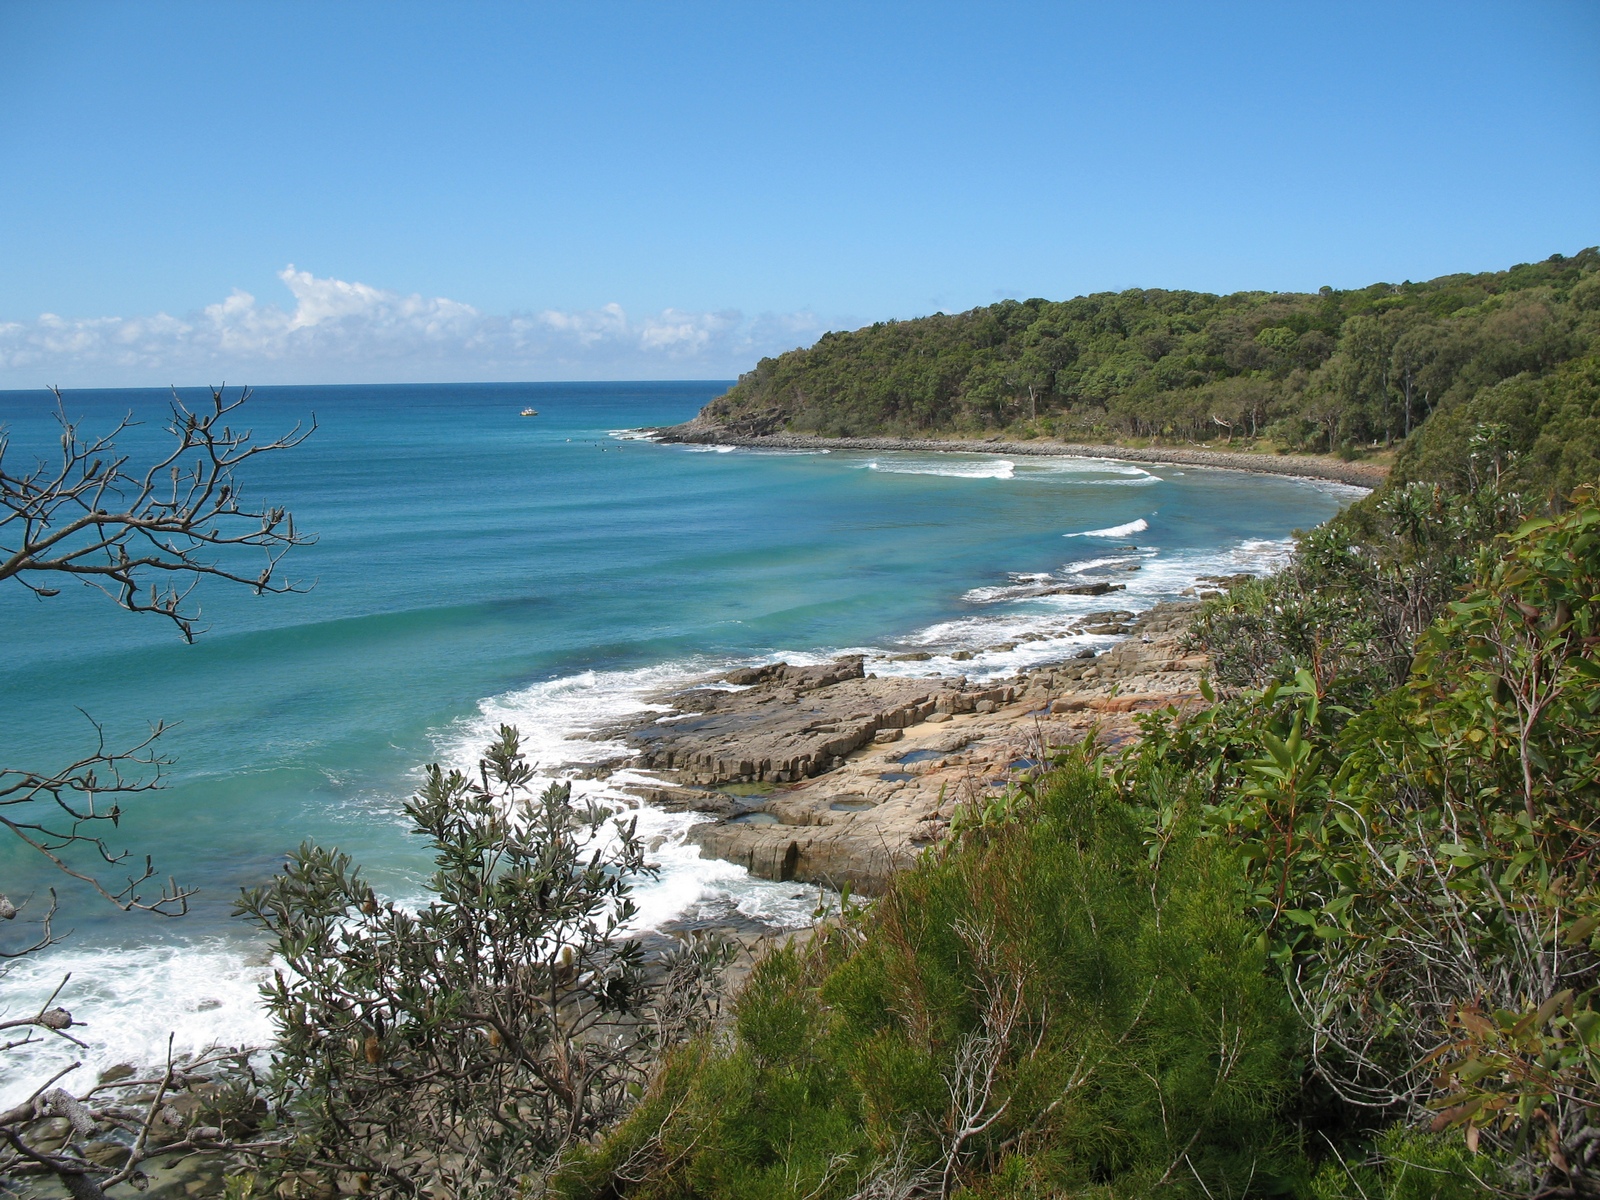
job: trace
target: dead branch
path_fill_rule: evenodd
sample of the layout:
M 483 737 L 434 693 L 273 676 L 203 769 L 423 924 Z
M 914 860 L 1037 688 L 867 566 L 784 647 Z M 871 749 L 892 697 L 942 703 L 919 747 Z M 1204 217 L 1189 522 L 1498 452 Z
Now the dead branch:
M 54 388 L 61 431 L 59 459 L 13 474 L 4 465 L 10 438 L 0 431 L 0 580 L 13 579 L 42 599 L 59 593 L 50 578 L 73 578 L 100 590 L 128 611 L 155 613 L 170 619 L 188 642 L 196 636 L 200 607 L 188 605 L 195 585 L 206 576 L 244 584 L 258 593 L 303 590 L 302 585 L 275 578 L 283 554 L 316 539 L 295 529 L 292 515 L 280 507 L 247 503 L 237 476 L 241 466 L 258 455 L 299 446 L 316 428 L 315 420 L 271 441 L 255 441 L 252 430 L 232 428 L 229 417 L 250 398 L 249 388 L 230 399 L 217 387 L 208 406 L 190 410 L 174 391 L 167 429 L 176 443 L 149 467 L 139 471 L 115 445 L 120 434 L 137 424 L 129 414 L 109 434 L 86 437 L 66 414 L 64 397 Z M 261 550 L 265 560 L 251 573 L 221 555 L 237 549 Z

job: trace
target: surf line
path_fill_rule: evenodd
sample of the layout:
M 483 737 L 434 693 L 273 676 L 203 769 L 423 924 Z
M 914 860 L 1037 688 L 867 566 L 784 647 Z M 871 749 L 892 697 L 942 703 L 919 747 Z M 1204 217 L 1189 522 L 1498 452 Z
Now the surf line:
M 1148 530 L 1150 525 L 1146 518 L 1139 518 L 1127 523 L 1106 528 L 1061 535 L 1068 538 L 1077 537 L 1095 537 L 1118 538 L 1125 537 Z

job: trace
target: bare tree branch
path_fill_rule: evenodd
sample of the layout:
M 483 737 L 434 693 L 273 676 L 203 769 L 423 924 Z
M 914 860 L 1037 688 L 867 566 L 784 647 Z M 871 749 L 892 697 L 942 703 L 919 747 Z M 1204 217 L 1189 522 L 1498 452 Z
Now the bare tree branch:
M 59 460 L 14 474 L 5 468 L 10 437 L 0 430 L 0 581 L 14 579 L 40 598 L 57 595 L 52 577 L 73 577 L 102 591 L 124 609 L 167 616 L 188 642 L 196 636 L 200 609 L 187 603 L 199 579 L 209 576 L 247 585 L 258 593 L 303 590 L 302 584 L 275 579 L 282 555 L 316 539 L 297 530 L 291 514 L 281 507 L 248 503 L 236 475 L 241 465 L 259 455 L 297 446 L 317 428 L 315 420 L 271 441 L 256 441 L 251 430 L 233 428 L 228 419 L 252 394 L 244 388 L 231 400 L 217 387 L 208 406 L 192 411 L 174 391 L 167 428 L 177 443 L 155 462 L 140 471 L 115 446 L 120 434 L 137 424 L 130 414 L 108 434 L 86 438 L 69 418 L 59 389 L 53 389 L 61 431 Z M 253 574 L 220 553 L 236 548 L 261 550 L 264 558 Z
M 166 429 L 174 441 L 150 465 L 136 468 L 116 443 L 136 423 L 130 414 L 103 436 L 85 436 L 68 416 L 61 392 L 53 388 L 61 434 L 58 458 L 16 471 L 8 468 L 9 436 L 0 428 L 0 584 L 12 580 L 42 600 L 59 594 L 61 581 L 73 578 L 104 593 L 125 610 L 163 615 L 188 642 L 202 631 L 195 587 L 207 577 L 245 585 L 257 593 L 305 590 L 276 576 L 283 554 L 315 539 L 298 531 L 286 509 L 245 500 L 238 471 L 257 455 L 298 446 L 316 427 L 315 421 L 266 442 L 230 423 L 251 394 L 246 388 L 230 399 L 216 387 L 208 404 L 190 410 L 174 391 Z M 173 762 L 155 747 L 169 726 L 159 721 L 131 748 L 113 749 L 94 720 L 94 750 L 61 768 L 39 770 L 0 764 L 0 825 L 62 873 L 87 885 L 117 908 L 182 916 L 195 890 L 169 879 L 152 893 L 144 887 L 156 874 L 152 860 L 108 844 L 127 798 L 160 789 Z M 61 1070 L 21 1104 L 0 1115 L 0 1178 L 50 1174 L 77 1200 L 104 1200 L 106 1187 L 143 1181 L 138 1165 L 150 1155 L 229 1146 L 218 1129 L 196 1125 L 181 1137 L 172 1126 L 184 1124 L 165 1100 L 174 1089 L 230 1054 L 203 1055 L 176 1072 L 169 1042 L 167 1070 L 131 1108 L 100 1084 L 77 1097 L 54 1085 L 80 1063 Z M 0 1022 L 0 1054 L 42 1042 L 46 1034 L 83 1046 L 68 1030 L 79 1023 L 55 1002 L 65 978 L 35 1014 Z M 0 948 L 0 960 L 23 958 L 61 940 L 52 927 L 58 902 L 55 890 L 35 932 Z M 0 896 L 0 920 L 13 921 L 29 903 Z M 122 1138 L 112 1159 L 90 1155 L 91 1142 L 103 1151 L 106 1138 Z M 65 1140 L 47 1132 L 57 1116 L 71 1124 Z M 120 884 L 102 877 L 106 867 L 128 871 Z M 235 1054 L 235 1072 L 251 1073 L 247 1061 Z

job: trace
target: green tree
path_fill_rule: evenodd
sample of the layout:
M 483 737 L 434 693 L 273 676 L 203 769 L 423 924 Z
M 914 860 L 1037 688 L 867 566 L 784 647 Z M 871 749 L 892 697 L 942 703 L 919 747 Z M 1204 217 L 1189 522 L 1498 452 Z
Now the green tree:
M 719 944 L 693 940 L 649 971 L 640 941 L 624 933 L 637 912 L 629 895 L 635 878 L 652 876 L 634 826 L 598 807 L 573 805 L 570 784 L 551 784 L 537 795 L 514 728 L 502 727 L 473 778 L 432 767 L 405 811 L 436 860 L 427 903 L 414 912 L 376 895 L 346 854 L 306 844 L 269 885 L 244 893 L 239 910 L 273 937 L 282 966 L 264 992 L 278 1032 L 270 1092 L 286 1132 L 254 1152 L 269 1171 L 293 1178 L 353 1178 L 374 1195 L 509 1196 L 536 1190 L 555 1158 L 613 1123 L 641 1090 L 656 1052 L 700 1027 L 713 1014 L 713 979 L 727 957 Z
M 760 963 L 737 1004 L 735 1030 L 727 1041 L 702 1038 L 675 1055 L 638 1109 L 614 1134 L 573 1160 L 555 1182 L 558 1195 L 770 1200 L 789 1198 L 1110 1195 L 1236 1195 L 1284 1188 L 1299 1171 L 1295 1133 L 1280 1115 L 1294 1083 L 1295 1023 L 1240 907 L 1232 852 L 1199 832 L 1194 794 L 1180 780 L 1153 779 L 1139 806 L 1125 804 L 1108 786 L 1092 753 L 1071 755 L 1027 793 L 966 820 L 959 838 L 900 877 L 871 909 L 854 912 Z
M 1293 449 L 1307 442 L 1306 422 L 1318 424 L 1329 451 L 1344 442 L 1407 437 L 1432 411 L 1525 371 L 1539 377 L 1593 350 L 1600 325 L 1593 297 L 1600 252 L 1592 249 L 1504 271 L 1309 295 L 1247 292 L 1226 296 L 1154 289 L 1095 294 L 1059 303 L 1034 299 L 827 334 L 813 346 L 768 359 L 705 409 L 705 418 L 736 433 L 975 433 L 1014 426 L 1037 431 L 1041 419 L 1060 437 L 1171 436 L 1199 442 L 1248 423 L 1253 438 L 1271 425 Z M 1219 385 L 1258 379 L 1275 384 L 1236 419 L 1207 402 Z
M 1349 707 L 1332 702 L 1333 683 L 1304 669 L 1292 683 L 1248 693 L 1181 723 L 1152 720 L 1127 777 L 1180 767 L 1204 773 L 1213 799 L 1204 819 L 1214 833 L 1240 848 L 1250 883 L 1246 893 L 1306 1024 L 1316 1073 L 1344 1102 L 1464 1135 L 1469 1149 L 1493 1148 L 1497 1165 L 1524 1195 L 1592 1194 L 1600 1167 L 1600 894 L 1591 867 L 1600 848 L 1600 788 L 1592 768 L 1600 747 L 1600 503 L 1585 489 L 1562 514 L 1526 522 L 1479 553 L 1471 586 L 1422 635 L 1405 681 Z M 1426 525 L 1436 518 L 1428 507 L 1392 506 L 1397 525 Z M 1423 485 L 1410 485 L 1390 501 L 1408 501 Z M 1368 608 L 1386 604 L 1369 591 Z

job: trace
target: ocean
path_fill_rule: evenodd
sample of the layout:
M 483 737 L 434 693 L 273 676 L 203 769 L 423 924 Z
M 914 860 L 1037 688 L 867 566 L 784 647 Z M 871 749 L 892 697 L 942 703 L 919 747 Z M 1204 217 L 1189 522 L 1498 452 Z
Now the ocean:
M 1359 492 L 1339 485 L 1213 470 L 984 454 L 778 452 L 654 444 L 635 431 L 688 419 L 726 382 L 286 387 L 258 389 L 240 421 L 271 437 L 315 416 L 319 429 L 299 448 L 251 462 L 246 493 L 285 505 L 318 540 L 283 564 L 309 590 L 270 597 L 208 582 L 198 590 L 206 631 L 191 647 L 161 618 L 124 613 L 92 589 L 70 586 L 48 601 L 0 583 L 0 768 L 58 767 L 94 745 L 96 721 L 112 745 L 136 742 L 156 719 L 173 724 L 160 746 L 175 762 L 162 790 L 129 801 L 116 841 L 200 892 L 183 919 L 119 913 L 49 871 L 12 839 L 0 845 L 0 890 L 36 914 L 52 886 L 61 893 L 63 944 L 14 963 L 0 982 L 0 1007 L 12 1016 L 36 1006 L 70 972 L 61 1000 L 82 1021 L 91 1066 L 158 1058 L 171 1030 L 180 1048 L 265 1041 L 269 1031 L 254 1001 L 268 959 L 258 939 L 230 913 L 240 887 L 261 883 L 305 839 L 349 850 L 384 894 L 417 901 L 430 864 L 399 807 L 429 761 L 468 767 L 498 723 L 518 724 L 530 755 L 553 778 L 617 751 L 581 735 L 618 716 L 645 711 L 649 691 L 736 663 L 819 661 L 847 651 L 870 653 L 873 671 L 995 677 L 1111 639 L 1059 635 L 1075 614 L 1110 607 L 1140 609 L 1189 587 L 1198 575 L 1269 570 L 1285 558 L 1293 531 L 1322 523 Z M 780 926 L 806 922 L 817 893 L 757 880 L 682 843 L 693 816 L 643 811 L 640 831 L 660 840 L 661 878 L 638 889 L 642 926 L 732 910 Z M 160 449 L 168 392 L 67 392 L 67 413 L 90 433 L 131 412 L 140 422 L 120 442 L 140 462 Z M 9 473 L 57 451 L 52 399 L 45 392 L 0 392 Z M 71 1048 L 58 1045 L 5 1065 L 1 1104 Z M 1113 578 L 1127 590 L 1102 597 L 1037 595 L 1041 583 Z M 577 791 L 616 798 L 608 783 L 578 780 Z M 921 649 L 931 660 L 890 662 L 885 655 Z M 994 650 L 1028 631 L 1045 638 Z

